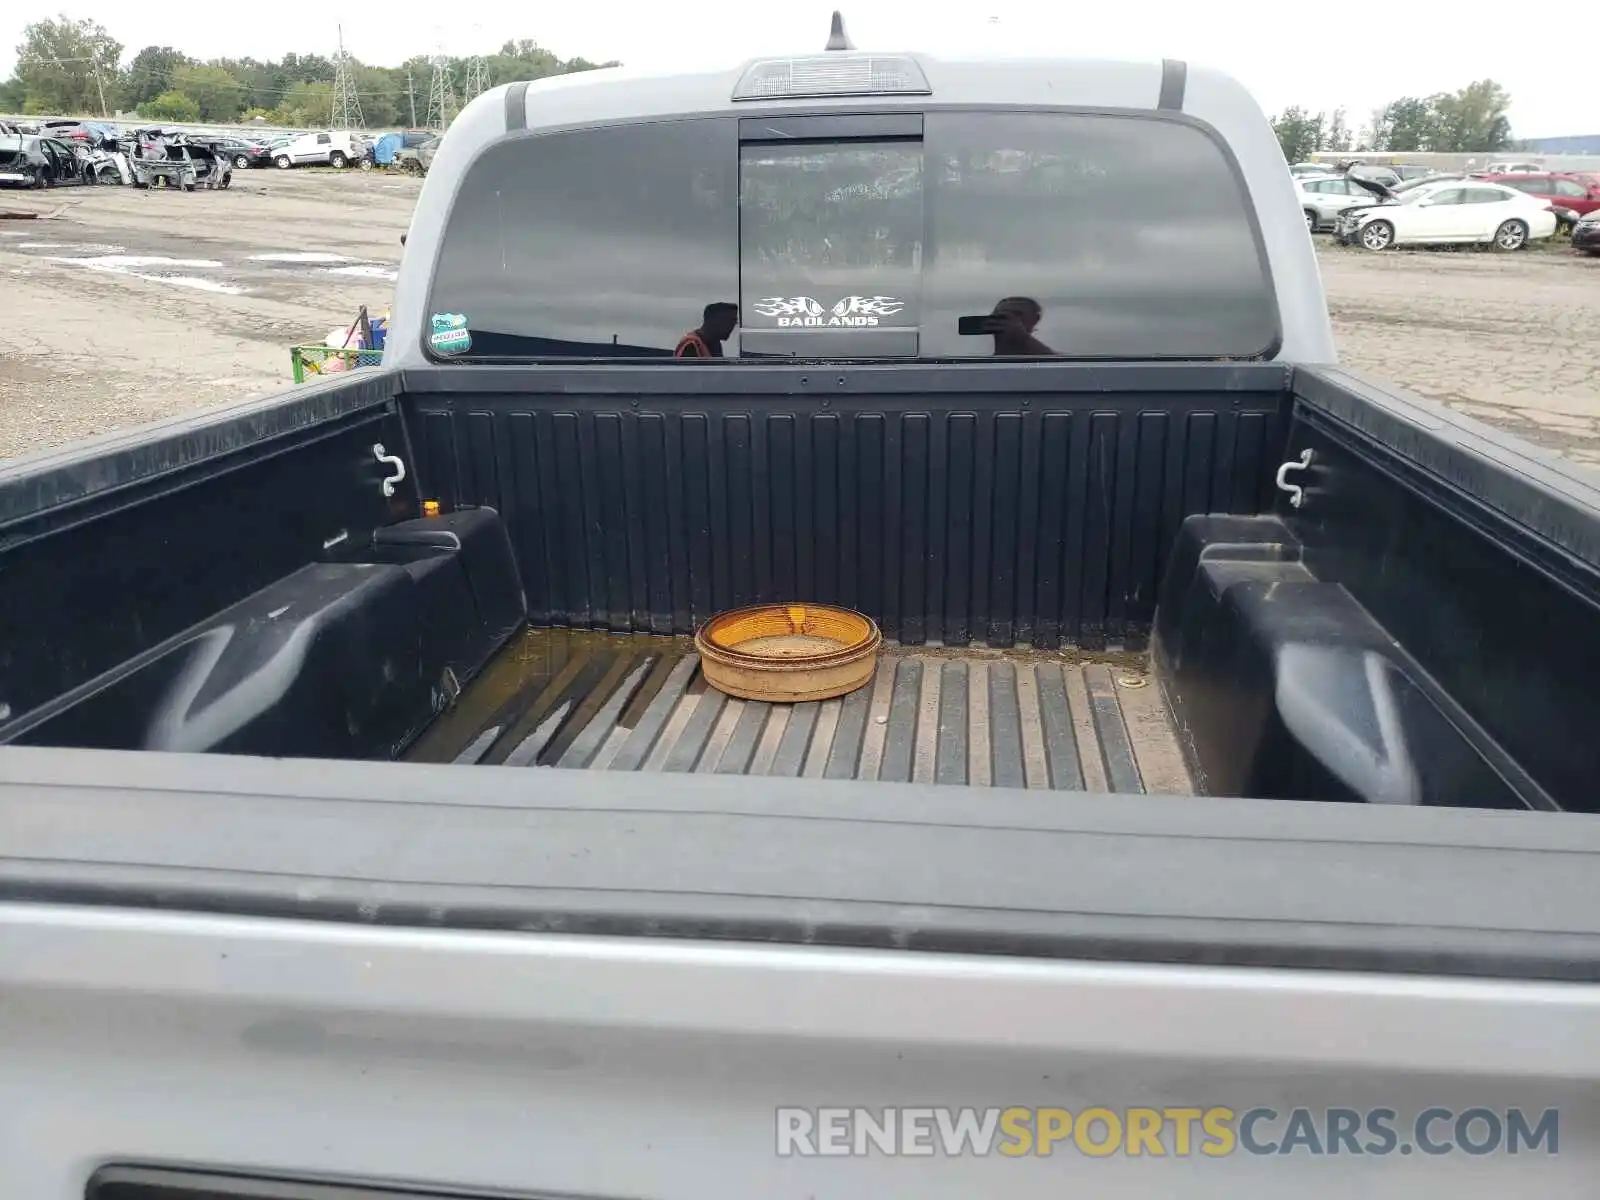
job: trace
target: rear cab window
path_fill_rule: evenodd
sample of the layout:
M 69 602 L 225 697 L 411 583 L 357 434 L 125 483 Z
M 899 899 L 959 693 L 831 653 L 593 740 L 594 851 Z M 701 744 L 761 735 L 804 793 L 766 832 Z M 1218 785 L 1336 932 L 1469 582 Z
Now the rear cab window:
M 928 108 L 924 111 L 732 114 L 537 133 L 493 144 L 468 168 L 449 216 L 428 302 L 436 331 L 429 354 L 454 361 L 671 359 L 688 336 L 712 326 L 711 354 L 726 360 L 1056 358 L 1107 359 L 1259 358 L 1275 352 L 1277 308 L 1248 192 L 1220 141 L 1194 122 L 1155 115 Z M 737 310 L 736 330 L 714 329 L 716 308 Z

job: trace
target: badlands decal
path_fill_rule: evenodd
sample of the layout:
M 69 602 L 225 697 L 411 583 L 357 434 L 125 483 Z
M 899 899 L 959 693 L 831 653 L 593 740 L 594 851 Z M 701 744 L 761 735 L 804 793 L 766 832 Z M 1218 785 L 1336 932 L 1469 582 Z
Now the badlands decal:
M 828 308 L 814 298 L 806 296 L 763 298 L 750 306 L 757 315 L 776 319 L 778 328 L 871 327 L 878 326 L 880 319 L 900 313 L 906 304 L 898 298 L 881 295 L 868 296 L 852 295 L 841 299 Z

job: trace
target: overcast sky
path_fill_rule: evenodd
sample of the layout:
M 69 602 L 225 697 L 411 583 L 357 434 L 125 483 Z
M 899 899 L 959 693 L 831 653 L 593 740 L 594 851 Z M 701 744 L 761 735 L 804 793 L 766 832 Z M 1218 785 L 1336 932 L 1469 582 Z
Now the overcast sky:
M 1050 54 L 1147 58 L 1176 57 L 1221 68 L 1241 79 L 1270 114 L 1296 102 L 1316 110 L 1346 106 L 1352 127 L 1365 124 L 1372 110 L 1395 96 L 1453 90 L 1477 78 L 1493 77 L 1511 92 L 1513 131 L 1523 137 L 1589 133 L 1596 120 L 1581 102 L 1592 53 L 1584 39 L 1555 31 L 1550 14 L 1534 4 L 1524 35 L 1495 36 L 1500 21 L 1488 7 L 1474 23 L 1435 0 L 1396 0 L 1346 11 L 1267 0 L 1214 0 L 1210 4 L 1160 0 L 1089 4 L 1045 0 L 1019 5 L 980 0 L 738 0 L 724 3 L 469 0 L 452 6 L 435 0 L 387 0 L 345 7 L 345 44 L 363 61 L 387 66 L 441 44 L 449 54 L 491 50 L 508 38 L 530 37 L 558 54 L 646 67 L 730 65 L 748 54 L 821 48 L 832 9 L 842 6 L 853 41 L 862 48 L 938 51 L 989 46 L 998 54 Z M 212 0 L 169 0 L 161 7 L 127 0 L 11 0 L 0 11 L 0 74 L 10 74 L 24 25 L 60 10 L 100 20 L 125 46 L 126 58 L 149 42 L 169 43 L 198 58 L 224 55 L 275 58 L 288 51 L 332 53 L 339 6 L 322 0 L 274 0 L 269 5 Z M 442 25 L 442 13 L 470 14 Z

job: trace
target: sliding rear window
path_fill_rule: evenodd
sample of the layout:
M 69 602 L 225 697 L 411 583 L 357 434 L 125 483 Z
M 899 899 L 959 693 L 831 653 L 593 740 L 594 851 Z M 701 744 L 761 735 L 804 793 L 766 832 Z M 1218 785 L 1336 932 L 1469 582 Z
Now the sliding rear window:
M 1221 147 L 1206 132 L 1183 122 L 1141 116 L 947 111 L 900 122 L 914 132 L 898 136 L 818 136 L 751 136 L 761 123 L 720 117 L 585 129 L 511 140 L 490 148 L 470 169 L 451 212 L 429 308 L 447 330 L 434 352 L 453 359 L 668 359 L 711 304 L 737 304 L 740 326 L 719 348 L 728 359 L 949 359 L 1020 355 L 1094 359 L 1249 358 L 1270 354 L 1278 338 L 1276 307 L 1246 190 Z
M 746 143 L 740 150 L 740 251 L 741 347 L 745 355 L 913 357 L 918 353 L 925 217 L 922 142 L 907 140 L 895 142 L 770 144 Z

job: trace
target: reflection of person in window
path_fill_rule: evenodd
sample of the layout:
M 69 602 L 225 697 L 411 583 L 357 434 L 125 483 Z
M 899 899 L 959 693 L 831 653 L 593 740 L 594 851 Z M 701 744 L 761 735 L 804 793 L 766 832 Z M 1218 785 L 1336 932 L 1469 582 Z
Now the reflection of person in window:
M 705 307 L 701 326 L 685 335 L 678 343 L 674 353 L 676 358 L 723 358 L 723 343 L 733 333 L 738 323 L 738 309 L 735 304 L 724 302 L 714 302 Z
M 1042 309 L 1036 300 L 1025 297 L 1008 297 L 997 303 L 991 315 L 996 356 L 1052 356 L 1055 352 L 1036 338 L 1033 333 L 1042 318 Z

